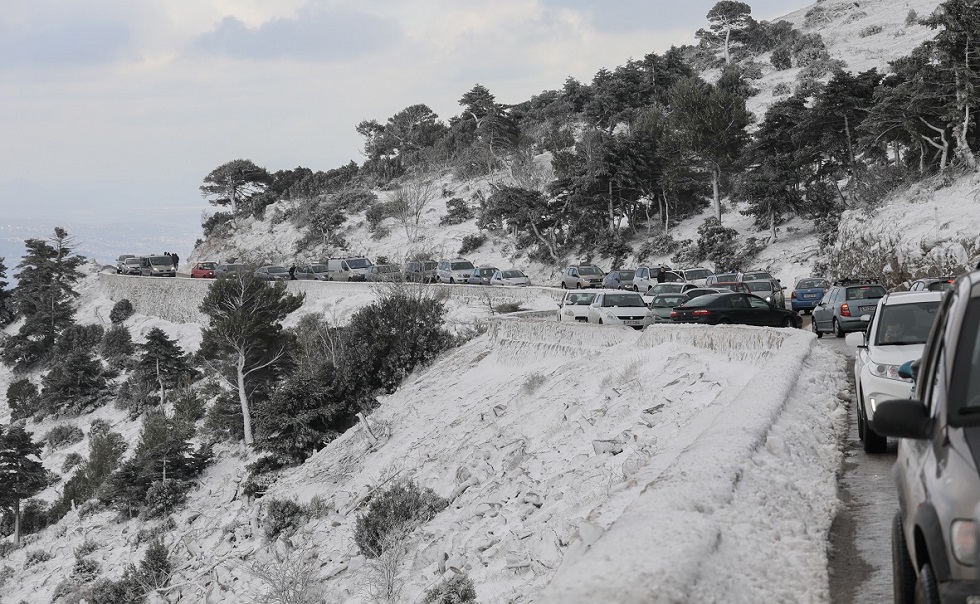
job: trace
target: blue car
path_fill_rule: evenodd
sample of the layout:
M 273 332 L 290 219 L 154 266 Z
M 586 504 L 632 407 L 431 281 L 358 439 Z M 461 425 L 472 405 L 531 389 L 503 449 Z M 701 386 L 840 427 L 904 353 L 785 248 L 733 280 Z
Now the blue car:
M 808 314 L 813 310 L 830 287 L 829 283 L 826 279 L 818 277 L 811 277 L 801 279 L 797 282 L 791 295 L 791 307 L 793 311 L 803 311 Z

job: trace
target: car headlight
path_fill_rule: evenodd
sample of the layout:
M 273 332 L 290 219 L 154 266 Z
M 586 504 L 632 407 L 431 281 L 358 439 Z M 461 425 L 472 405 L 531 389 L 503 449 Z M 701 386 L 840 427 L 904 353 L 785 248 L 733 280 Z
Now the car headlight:
M 977 543 L 977 527 L 975 522 L 971 520 L 956 519 L 951 523 L 950 536 L 951 547 L 955 558 L 961 563 L 970 566 L 975 566 L 977 559 L 976 551 Z
M 869 369 L 872 375 L 883 378 L 906 382 L 911 382 L 912 380 L 900 377 L 898 373 L 900 365 L 883 364 L 875 363 L 869 363 Z

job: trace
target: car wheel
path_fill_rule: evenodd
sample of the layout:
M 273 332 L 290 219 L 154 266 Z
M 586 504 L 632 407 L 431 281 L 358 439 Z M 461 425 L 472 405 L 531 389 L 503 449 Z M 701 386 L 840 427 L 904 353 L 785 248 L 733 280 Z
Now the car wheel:
M 894 515 L 892 526 L 892 545 L 893 581 L 893 592 L 895 604 L 911 604 L 915 601 L 916 575 L 911 560 L 904 534 L 900 511 Z
M 794 327 L 794 323 L 791 317 L 785 317 L 782 322 L 782 327 L 785 328 L 790 328 Z
M 842 338 L 846 335 L 836 318 L 833 318 L 833 328 L 836 338 Z
M 729 319 L 725 318 L 721 319 L 716 323 L 719 325 L 726 325 L 731 324 L 731 321 Z
M 864 437 L 863 443 L 865 452 L 871 454 L 885 453 L 887 448 L 887 438 L 877 433 L 872 427 L 865 416 Z
M 817 322 L 815 317 L 811 315 L 811 329 L 814 334 L 819 338 L 823 338 L 823 333 L 818 329 Z
M 865 437 L 866 427 L 866 423 L 862 403 L 861 405 L 862 395 L 859 388 L 857 394 L 857 400 L 855 408 L 856 413 L 858 434 L 859 440 L 863 441 Z
M 919 571 L 915 589 L 914 602 L 925 604 L 940 604 L 937 583 L 934 572 L 929 563 L 925 563 Z

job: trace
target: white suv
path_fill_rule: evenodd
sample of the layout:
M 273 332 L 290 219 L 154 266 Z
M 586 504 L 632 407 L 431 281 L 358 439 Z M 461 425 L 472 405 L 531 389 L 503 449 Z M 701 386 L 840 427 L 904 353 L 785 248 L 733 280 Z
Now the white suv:
M 457 258 L 453 259 L 446 259 L 440 260 L 436 268 L 436 279 L 441 283 L 448 283 L 455 284 L 460 283 L 465 284 L 475 269 L 474 265 L 469 261 L 463 258 Z
M 940 304 L 943 292 L 899 292 L 885 295 L 880 301 L 874 315 L 863 315 L 860 319 L 870 321 L 867 331 L 854 332 L 847 335 L 846 342 L 857 348 L 854 364 L 856 387 L 856 410 L 859 436 L 863 441 L 865 452 L 880 453 L 886 450 L 886 437 L 877 433 L 872 427 L 877 404 L 885 400 L 908 398 L 911 392 L 911 380 L 901 377 L 898 370 L 903 363 L 919 358 Z

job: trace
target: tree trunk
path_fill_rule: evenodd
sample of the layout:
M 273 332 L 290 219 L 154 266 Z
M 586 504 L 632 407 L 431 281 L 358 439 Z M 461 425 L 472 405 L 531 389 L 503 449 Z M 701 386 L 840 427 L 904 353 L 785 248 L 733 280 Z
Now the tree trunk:
M 20 545 L 20 498 L 14 500 L 14 534 L 15 538 L 14 540 L 16 545 Z
M 669 235 L 669 206 L 667 194 L 665 189 L 662 189 L 663 200 L 664 208 L 663 219 L 664 217 L 664 233 Z
M 156 361 L 156 368 L 157 378 L 159 386 L 160 392 L 159 396 L 161 408 L 166 402 L 165 395 L 165 389 L 163 379 L 160 371 L 159 362 L 159 358 Z
M 729 47 L 730 41 L 731 27 L 729 26 L 726 31 L 725 41 L 724 46 L 724 55 L 725 63 L 728 64 L 730 63 L 730 56 Z
M 712 181 L 713 197 L 715 209 L 715 213 L 718 220 L 721 221 L 720 193 L 719 189 L 720 183 L 720 168 L 717 166 L 712 166 Z
M 536 225 L 532 222 L 531 224 L 532 230 L 537 238 L 548 248 L 549 254 L 556 263 L 560 263 L 560 260 L 556 253 L 555 246 L 546 238 L 541 234 Z
M 956 92 L 958 108 L 962 116 L 961 123 L 953 130 L 956 143 L 955 154 L 972 170 L 976 170 L 978 166 L 977 158 L 973 154 L 968 144 L 967 139 L 970 123 L 970 105 L 968 92 L 961 84 L 962 76 L 957 69 L 956 74 Z M 968 43 L 966 51 L 968 62 L 970 48 Z
M 776 229 L 775 212 L 771 207 L 769 212 L 770 222 L 771 242 L 775 242 L 777 239 Z
M 240 404 L 243 417 L 244 437 L 246 445 L 251 446 L 254 444 L 249 404 L 245 384 L 245 374 L 244 370 L 246 361 L 244 353 L 239 353 L 236 370 L 238 391 Z
M 847 115 L 844 115 L 844 119 L 845 133 L 847 141 L 849 157 L 850 164 L 852 167 L 855 163 L 855 157 L 851 135 L 849 125 L 849 121 Z

